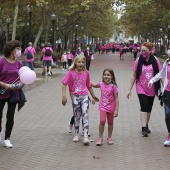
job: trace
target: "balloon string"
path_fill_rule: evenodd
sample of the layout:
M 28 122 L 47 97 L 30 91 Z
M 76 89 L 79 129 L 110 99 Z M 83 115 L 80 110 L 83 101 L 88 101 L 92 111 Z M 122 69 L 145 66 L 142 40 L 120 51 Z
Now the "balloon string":
M 16 83 L 19 78 L 19 77 L 15 80 L 14 81 L 12 84 Z

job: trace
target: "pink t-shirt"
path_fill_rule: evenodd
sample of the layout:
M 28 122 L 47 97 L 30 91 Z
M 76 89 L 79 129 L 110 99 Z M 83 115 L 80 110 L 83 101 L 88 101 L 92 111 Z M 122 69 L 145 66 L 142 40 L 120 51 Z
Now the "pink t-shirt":
M 32 47 L 30 46 L 26 48 L 24 52 L 25 56 L 25 61 L 28 62 L 34 62 L 34 54 L 36 53 L 35 49 Z M 29 59 L 27 59 L 27 54 L 28 50 L 32 53 L 33 57 L 33 58 Z
M 101 90 L 101 95 L 99 105 L 99 110 L 105 111 L 110 113 L 114 113 L 116 105 L 116 103 L 115 99 L 114 94 L 117 94 L 118 93 L 118 89 L 117 86 L 112 84 L 112 83 L 107 86 L 103 83 L 105 82 L 99 82 L 98 84 L 98 88 L 99 86 Z
M 166 88 L 167 91 L 170 91 L 170 65 L 168 65 L 167 72 L 168 70 L 167 79 L 169 80 L 168 83 L 167 87 Z
M 11 84 L 15 82 L 18 82 L 20 81 L 19 76 L 18 74 L 19 70 L 23 65 L 21 61 L 17 60 L 13 63 L 9 63 L 5 58 L 6 57 L 2 57 L 1 59 L 0 57 L 0 81 L 5 82 L 3 83 Z M 10 90 L 7 90 L 5 93 L 5 94 L 0 95 L 0 99 L 2 99 L 9 98 L 10 96 Z M 19 100 L 19 91 L 17 90 L 15 90 L 15 93 L 18 100 Z M 16 80 L 17 78 L 17 81 Z
M 76 70 L 72 70 L 68 71 L 62 81 L 62 82 L 64 85 L 68 85 L 69 86 L 69 90 L 72 94 L 77 95 L 87 95 L 88 93 L 88 89 L 91 87 L 90 78 L 89 72 L 86 70 L 82 72 L 79 72 L 81 73 L 74 71 Z
M 48 61 L 52 60 L 52 56 L 54 52 L 53 53 L 53 49 L 50 47 L 44 47 L 42 50 L 43 60 Z M 45 53 L 46 49 L 50 49 L 52 55 L 50 56 L 45 56 Z
M 72 53 L 68 53 L 67 55 L 67 59 L 73 59 L 73 54 Z
M 148 83 L 151 78 L 153 78 L 154 74 L 152 64 L 148 65 L 143 65 L 142 67 L 142 71 L 141 75 L 140 75 L 138 80 L 136 82 L 136 90 L 137 94 L 144 94 L 148 96 L 154 96 L 156 95 L 155 88 L 153 85 L 151 88 L 148 88 Z M 140 58 L 137 58 L 134 63 L 133 71 L 137 72 L 135 71 L 137 71 L 137 67 L 139 59 Z M 162 67 L 161 66 L 160 62 L 156 57 L 156 59 L 158 66 L 159 71 L 160 71 Z

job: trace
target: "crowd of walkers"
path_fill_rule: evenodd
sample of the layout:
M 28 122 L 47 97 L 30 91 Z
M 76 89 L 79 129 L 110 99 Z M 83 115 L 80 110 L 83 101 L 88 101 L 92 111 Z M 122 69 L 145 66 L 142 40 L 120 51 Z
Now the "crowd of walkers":
M 90 64 L 96 49 L 94 47 L 93 51 L 91 46 L 87 45 L 85 50 L 82 50 L 81 45 L 78 45 L 74 55 L 71 51 L 72 50 L 64 51 L 61 60 L 63 64 L 63 70 L 66 70 L 66 65 L 68 62 L 68 69 L 62 81 L 62 104 L 65 106 L 67 102 L 66 91 L 66 87 L 68 86 L 70 96 L 72 103 L 73 115 L 69 124 L 69 132 L 72 132 L 73 126 L 75 130 L 75 135 L 72 142 L 77 142 L 80 140 L 79 129 L 80 120 L 82 116 L 83 138 L 84 136 L 83 142 L 86 146 L 90 144 L 89 135 L 90 137 L 89 128 L 89 103 L 90 101 L 94 104 L 99 101 L 100 122 L 99 123 L 99 137 L 96 143 L 97 146 L 101 146 L 104 140 L 103 137 L 104 129 L 107 118 L 108 128 L 108 135 L 107 142 L 109 145 L 113 145 L 112 134 L 113 130 L 114 118 L 118 116 L 119 108 L 119 99 L 118 95 L 119 91 L 117 84 L 115 75 L 113 69 L 108 68 L 104 68 L 101 81 L 94 83 L 90 78 Z M 149 128 L 149 122 L 155 97 L 158 96 L 163 101 L 165 110 L 165 121 L 168 132 L 168 136 L 164 143 L 164 146 L 170 146 L 170 69 L 170 48 L 167 52 L 168 59 L 164 63 L 162 68 L 159 60 L 156 56 L 156 50 L 153 43 L 147 42 L 141 44 L 112 44 L 108 43 L 104 44 L 98 44 L 98 48 L 99 54 L 108 53 L 110 52 L 115 53 L 116 51 L 120 53 L 120 60 L 124 60 L 124 53 L 129 52 L 134 55 L 134 63 L 133 70 L 127 94 L 128 99 L 131 95 L 131 91 L 135 83 L 136 85 L 136 92 L 138 96 L 140 105 L 141 136 L 148 137 L 151 132 Z M 12 130 L 14 123 L 14 116 L 16 105 L 19 104 L 22 99 L 20 95 L 22 89 L 16 85 L 21 82 L 18 77 L 19 71 L 23 64 L 18 60 L 21 55 L 21 41 L 12 40 L 7 43 L 4 49 L 4 56 L 0 60 L 0 137 L 1 141 L 3 131 L 1 126 L 3 111 L 6 102 L 8 103 L 6 129 L 5 134 L 4 146 L 11 149 L 13 146 L 10 140 Z M 45 70 L 45 75 L 52 75 L 50 74 L 52 56 L 54 52 L 50 44 L 46 44 L 42 50 L 43 59 Z M 30 42 L 28 47 L 24 51 L 26 62 L 26 66 L 30 67 L 33 71 L 33 65 L 35 50 Z M 100 100 L 94 93 L 93 88 L 100 88 L 101 93 Z M 90 92 L 93 101 L 91 101 L 87 93 Z M 162 93 L 160 93 L 161 87 L 162 82 L 163 87 Z M 15 100 L 13 99 L 13 95 L 15 95 Z M 24 97 L 24 103 L 27 101 Z M 139 53 L 139 57 L 137 57 L 137 53 Z M 17 79 L 17 84 L 15 81 Z

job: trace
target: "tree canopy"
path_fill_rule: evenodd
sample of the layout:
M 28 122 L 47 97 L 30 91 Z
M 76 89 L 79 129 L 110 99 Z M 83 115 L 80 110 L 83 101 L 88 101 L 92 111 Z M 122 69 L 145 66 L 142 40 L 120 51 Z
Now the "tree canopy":
M 12 22 L 8 23 L 10 34 L 10 38 L 24 40 L 27 36 L 27 42 L 30 35 L 35 47 L 41 37 L 44 41 L 49 40 L 52 35 L 53 31 L 57 34 L 56 39 L 60 38 L 62 39 L 67 36 L 67 39 L 71 37 L 71 33 L 75 32 L 75 26 L 78 25 L 78 36 L 83 36 L 83 34 L 92 38 L 104 39 L 108 39 L 113 35 L 115 27 L 115 22 L 117 21 L 117 17 L 113 10 L 113 1 L 111 0 L 48 0 L 3 0 L 3 3 L 1 3 L 0 12 L 0 36 L 1 40 L 6 38 L 7 30 L 7 19 L 10 18 Z M 52 22 L 51 18 L 52 13 L 55 17 Z M 31 11 L 28 11 L 28 4 L 31 9 Z M 54 31 L 53 29 L 53 23 L 54 24 Z M 31 18 L 31 23 L 30 22 L 30 16 Z M 30 28 L 30 24 L 31 24 L 31 31 Z

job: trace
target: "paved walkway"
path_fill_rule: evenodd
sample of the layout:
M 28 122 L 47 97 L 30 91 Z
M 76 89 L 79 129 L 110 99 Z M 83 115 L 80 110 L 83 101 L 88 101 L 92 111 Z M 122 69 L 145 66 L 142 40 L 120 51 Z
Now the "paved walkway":
M 15 120 L 15 124 L 11 138 L 11 140 L 14 145 L 13 149 L 7 149 L 0 145 L 0 170 L 79 170 L 77 169 L 86 170 L 88 169 L 97 170 L 169 170 L 170 164 L 170 148 L 163 147 L 163 143 L 167 132 L 164 120 L 164 112 L 157 99 L 155 101 L 151 118 L 150 125 L 149 125 L 152 132 L 148 138 L 141 137 L 140 131 L 141 129 L 139 115 L 139 104 L 134 86 L 132 93 L 132 97 L 128 100 L 126 97 L 127 88 L 132 70 L 134 60 L 130 53 L 125 55 L 125 61 L 119 61 L 119 54 L 110 54 L 108 55 L 95 55 L 95 59 L 92 61 L 90 73 L 91 79 L 95 82 L 102 80 L 102 73 L 105 68 L 109 67 L 114 69 L 120 93 L 119 94 L 120 103 L 119 116 L 115 120 L 114 131 L 113 133 L 114 145 L 110 146 L 106 144 L 107 132 L 107 125 L 104 134 L 104 145 L 100 147 L 96 146 L 95 142 L 91 142 L 90 146 L 84 146 L 82 140 L 78 143 L 72 143 L 73 134 L 67 133 L 67 128 L 69 120 L 72 115 L 72 109 L 70 100 L 68 94 L 68 102 L 65 107 L 61 105 L 61 88 L 62 86 L 61 81 L 65 73 L 58 69 L 53 69 L 54 76 L 45 78 L 40 76 L 37 80 L 37 82 L 41 79 L 42 85 L 27 92 L 26 95 L 28 101 L 25 106 L 20 112 L 16 112 Z M 97 140 L 98 136 L 98 127 L 99 121 L 98 102 L 95 106 L 90 105 L 90 127 L 91 139 Z M 100 89 L 94 89 L 97 96 L 100 96 Z M 5 125 L 5 114 L 3 120 L 3 130 Z M 35 71 L 41 73 L 41 68 Z

